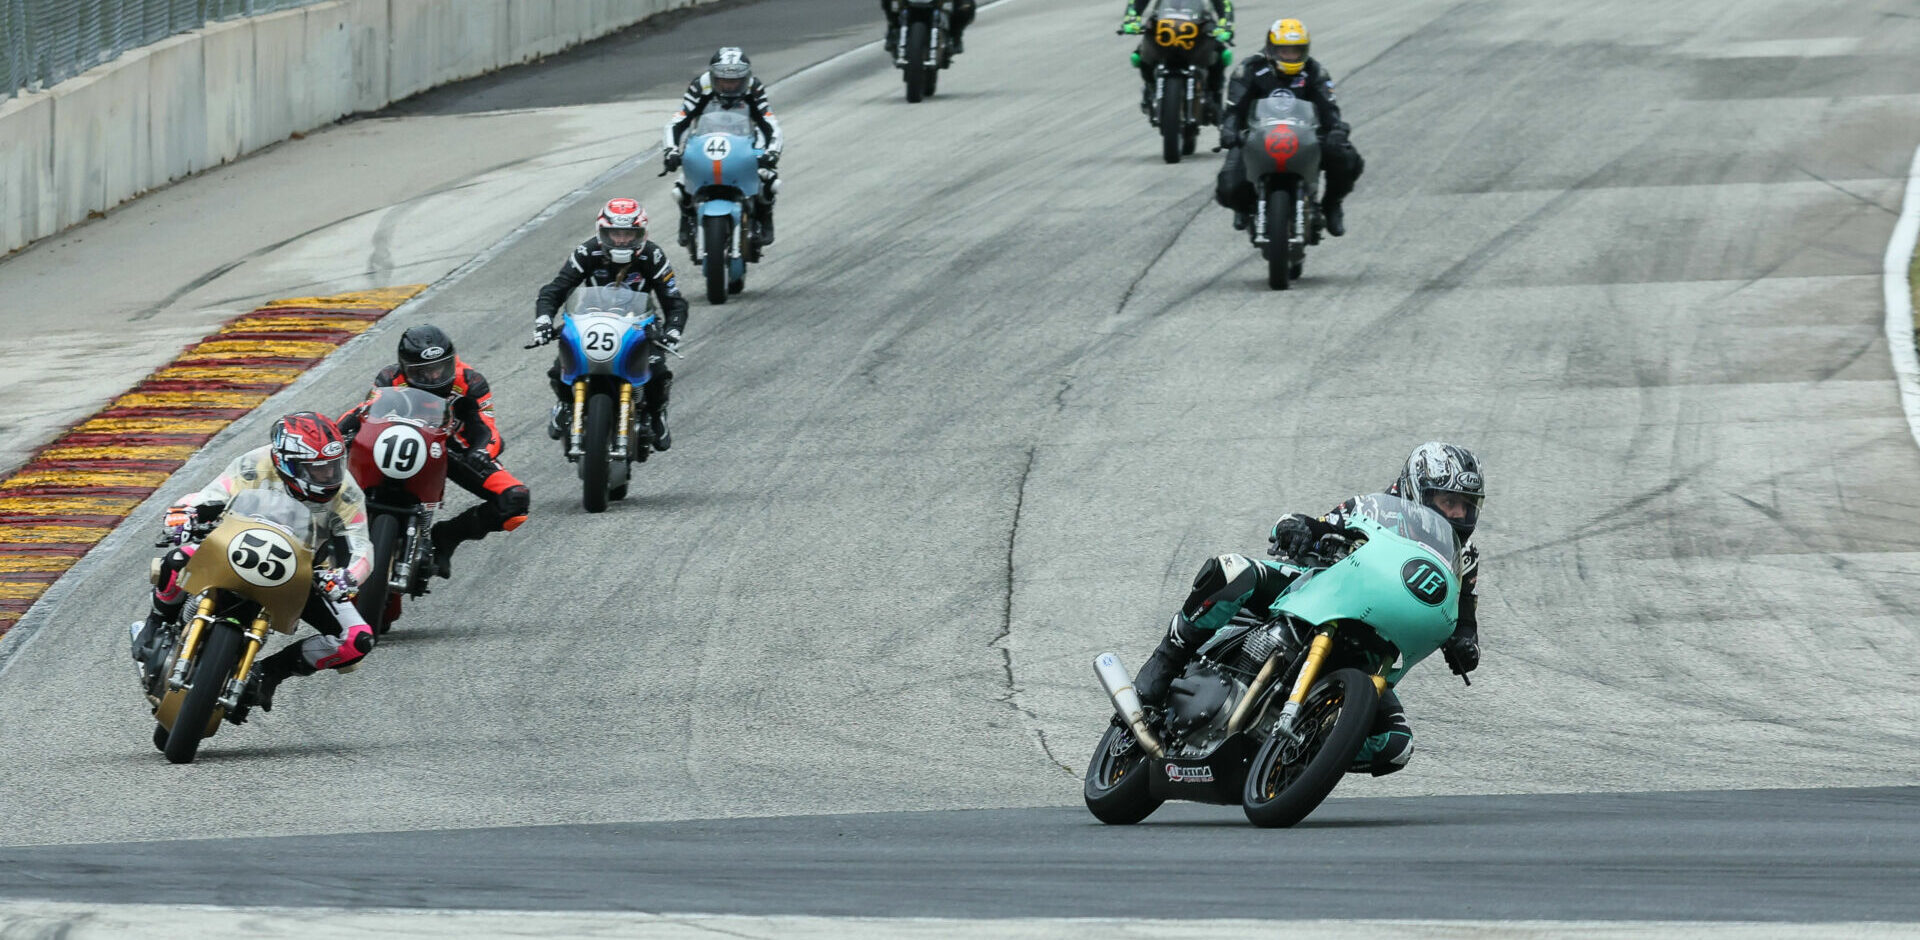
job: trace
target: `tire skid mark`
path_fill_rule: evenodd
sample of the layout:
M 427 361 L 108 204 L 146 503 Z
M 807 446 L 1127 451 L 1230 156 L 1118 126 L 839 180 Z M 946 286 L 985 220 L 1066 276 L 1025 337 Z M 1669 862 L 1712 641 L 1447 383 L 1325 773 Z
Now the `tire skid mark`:
M 327 296 L 279 299 L 235 318 L 44 447 L 13 473 L 0 478 L 0 639 L 4 637 L 43 593 L 215 435 L 427 286 L 409 285 Z

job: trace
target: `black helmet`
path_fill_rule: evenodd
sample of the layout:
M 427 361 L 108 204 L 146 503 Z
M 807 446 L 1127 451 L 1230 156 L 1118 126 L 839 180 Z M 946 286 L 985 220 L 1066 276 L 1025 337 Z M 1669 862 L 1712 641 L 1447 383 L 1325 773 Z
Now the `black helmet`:
M 750 59 L 739 47 L 722 47 L 712 56 L 709 63 L 709 77 L 714 94 L 718 97 L 723 107 L 731 108 L 747 94 L 752 83 L 752 73 Z
M 408 386 L 437 394 L 443 394 L 453 385 L 456 369 L 455 348 L 451 339 L 444 331 L 434 325 L 421 325 L 408 328 L 401 335 L 398 348 L 398 359 Z
M 1466 448 L 1443 442 L 1431 441 L 1418 446 L 1409 457 L 1396 485 L 1401 496 L 1445 514 L 1463 542 L 1472 535 L 1484 496 L 1484 482 L 1477 458 Z M 1441 493 L 1451 493 L 1463 498 L 1466 512 L 1457 519 L 1435 504 Z

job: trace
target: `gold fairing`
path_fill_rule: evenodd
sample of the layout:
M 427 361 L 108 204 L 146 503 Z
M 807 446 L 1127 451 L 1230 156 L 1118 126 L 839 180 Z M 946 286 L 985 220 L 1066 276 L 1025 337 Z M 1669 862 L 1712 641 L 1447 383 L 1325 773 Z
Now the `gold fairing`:
M 268 614 L 273 630 L 288 634 L 295 633 L 299 616 L 313 589 L 312 554 L 301 536 L 290 536 L 285 530 L 242 516 L 229 515 L 201 544 L 183 570 L 180 585 L 196 593 L 218 590 L 231 591 L 261 604 Z M 271 587 L 255 584 L 242 577 L 234 568 L 229 556 L 230 543 L 253 529 L 271 533 L 292 546 L 292 574 L 279 584 Z

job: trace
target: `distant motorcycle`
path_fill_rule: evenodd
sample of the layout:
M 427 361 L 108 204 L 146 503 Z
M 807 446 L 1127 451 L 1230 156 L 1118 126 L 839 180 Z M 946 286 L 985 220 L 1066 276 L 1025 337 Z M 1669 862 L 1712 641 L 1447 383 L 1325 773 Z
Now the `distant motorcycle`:
M 1379 697 L 1451 637 L 1458 618 L 1460 545 L 1450 525 L 1438 512 L 1399 497 L 1375 493 L 1360 499 L 1347 529 L 1349 547 L 1333 557 L 1314 558 L 1261 617 L 1219 629 L 1172 684 L 1164 711 L 1148 715 L 1115 653 L 1102 653 L 1095 661 L 1096 674 L 1116 712 L 1093 755 L 1084 779 L 1083 797 L 1092 815 L 1109 824 L 1136 824 L 1169 799 L 1240 805 L 1250 822 L 1261 827 L 1290 827 L 1311 813 L 1354 766 L 1370 732 Z
M 763 151 L 756 146 L 755 130 L 749 117 L 743 112 L 715 108 L 701 114 L 686 136 L 682 164 L 683 186 L 694 202 L 693 212 L 699 220 L 692 249 L 695 263 L 701 266 L 705 279 L 707 300 L 714 304 L 724 304 L 730 295 L 744 290 L 746 265 L 760 260 L 761 242 L 751 206 L 762 196 L 758 160 Z
M 214 519 L 193 521 L 162 545 L 199 543 L 179 575 L 179 583 L 194 593 L 183 610 L 191 612 L 181 625 L 169 625 L 140 666 L 142 687 L 157 719 L 152 742 L 173 764 L 192 762 L 203 739 L 217 733 L 222 721 L 242 718 L 241 702 L 269 630 L 293 634 L 315 584 L 314 556 L 324 543 L 308 508 L 282 491 L 243 490 Z M 157 581 L 161 565 L 156 558 L 151 575 Z
M 367 498 L 374 567 L 355 604 L 377 634 L 385 634 L 399 610 L 401 593 L 415 597 L 427 593 L 434 568 L 430 530 L 443 500 L 449 457 L 448 444 L 455 422 L 444 398 L 411 387 L 377 388 L 351 446 L 348 467 Z
M 939 73 L 951 65 L 952 45 L 950 30 L 950 16 L 947 0 L 901 0 L 896 46 L 895 64 L 903 73 L 907 102 L 916 103 L 935 93 Z
M 1284 93 L 1255 101 L 1250 117 L 1248 135 L 1240 151 L 1248 179 L 1256 191 L 1255 217 L 1249 228 L 1250 239 L 1267 261 L 1269 288 L 1285 291 L 1302 274 L 1307 246 L 1318 244 L 1324 227 L 1317 198 L 1322 148 L 1316 129 L 1318 120 L 1311 104 Z
M 572 424 L 565 442 L 567 459 L 578 465 L 584 508 L 591 513 L 605 512 L 609 501 L 627 497 L 632 463 L 645 462 L 653 448 L 652 430 L 638 406 L 637 393 L 651 378 L 652 347 L 659 341 L 661 326 L 650 296 L 619 286 L 580 287 L 568 298 L 557 334 L 561 378 L 573 388 Z
M 1145 26 L 1141 51 L 1134 54 L 1135 66 L 1145 62 L 1154 66 L 1155 79 L 1148 114 L 1150 123 L 1161 131 L 1164 162 L 1178 164 L 1183 156 L 1194 153 L 1201 125 L 1218 123 L 1215 105 L 1206 88 L 1208 71 L 1217 64 L 1224 67 L 1232 56 L 1212 36 L 1216 23 L 1210 0 L 1162 0 Z

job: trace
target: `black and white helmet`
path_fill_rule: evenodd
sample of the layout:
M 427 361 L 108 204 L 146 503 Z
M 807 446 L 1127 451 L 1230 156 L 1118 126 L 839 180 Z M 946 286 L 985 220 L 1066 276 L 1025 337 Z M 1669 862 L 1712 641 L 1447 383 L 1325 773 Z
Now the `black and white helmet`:
M 740 47 L 722 47 L 712 56 L 709 63 L 709 76 L 713 92 L 724 108 L 731 108 L 747 95 L 752 83 L 752 73 L 750 60 Z
M 1455 493 L 1465 498 L 1468 509 L 1462 518 L 1449 520 L 1463 542 L 1473 533 L 1484 497 L 1484 481 L 1478 459 L 1466 448 L 1445 442 L 1431 441 L 1418 446 L 1410 455 L 1397 482 L 1397 488 L 1401 496 L 1435 509 L 1434 501 L 1438 493 Z

